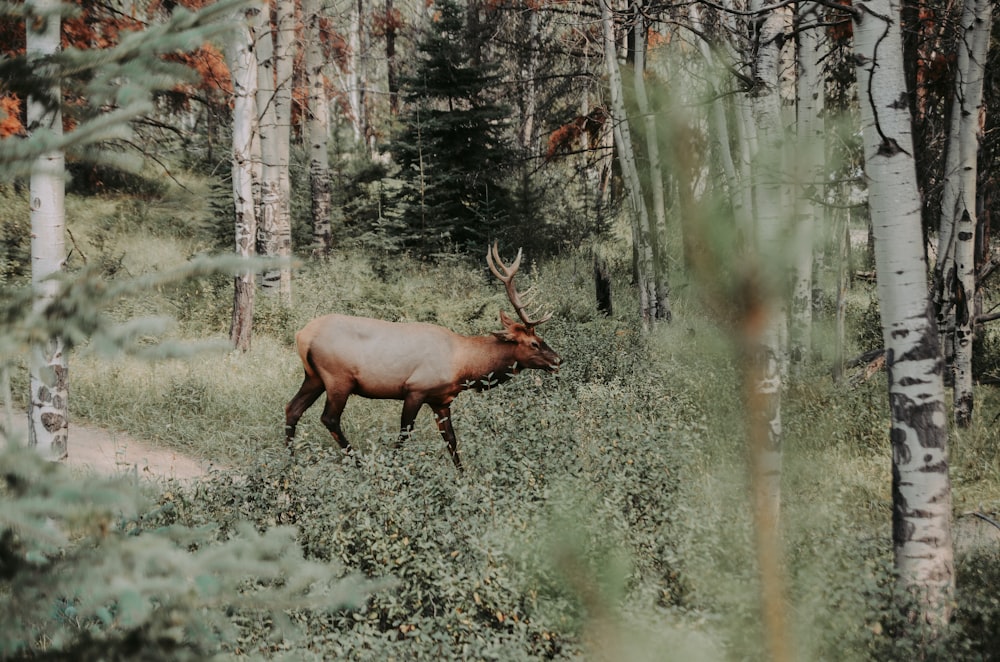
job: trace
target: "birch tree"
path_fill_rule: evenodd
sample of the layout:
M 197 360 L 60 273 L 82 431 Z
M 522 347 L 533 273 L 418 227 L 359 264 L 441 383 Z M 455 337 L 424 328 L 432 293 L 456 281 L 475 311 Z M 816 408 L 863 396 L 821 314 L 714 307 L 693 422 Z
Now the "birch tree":
M 365 18 L 366 7 L 365 0 L 348 0 L 348 45 L 345 69 L 346 87 L 355 142 L 364 149 L 365 154 L 369 153 L 369 141 L 367 83 L 366 59 L 368 39 Z M 391 47 L 395 49 L 394 34 Z M 391 5 L 386 11 L 392 10 Z
M 796 90 L 797 130 L 797 179 L 795 243 L 795 275 L 791 303 L 789 355 L 794 363 L 805 361 L 811 351 L 813 266 L 813 252 L 815 229 L 824 212 L 821 205 L 825 196 L 824 137 L 825 76 L 821 64 L 822 30 L 818 27 L 824 18 L 821 4 L 799 4 L 797 16 L 798 38 Z
M 782 119 L 779 83 L 785 19 L 778 10 L 765 8 L 762 0 L 753 0 L 750 8 L 758 12 L 755 57 L 752 61 L 753 87 L 750 92 L 750 105 L 758 141 L 751 163 L 755 205 L 756 257 L 762 277 L 761 287 L 767 300 L 765 322 L 757 333 L 749 317 L 744 334 L 756 345 L 744 360 L 751 362 L 755 393 L 748 413 L 751 427 L 750 463 L 754 504 L 757 554 L 761 575 L 764 622 L 768 647 L 773 659 L 789 659 L 787 618 L 783 604 L 783 577 L 779 522 L 780 517 L 783 433 L 782 429 L 781 402 L 787 355 L 788 310 L 784 292 L 787 216 L 791 203 L 787 172 L 788 139 Z
M 254 256 L 257 226 L 254 192 L 253 151 L 256 122 L 257 65 L 253 50 L 253 37 L 245 10 L 237 10 L 232 16 L 233 32 L 226 42 L 226 57 L 233 85 L 232 162 L 232 181 L 235 217 L 235 246 L 237 255 L 247 259 Z M 234 297 L 230 339 L 236 349 L 248 351 L 251 345 L 255 292 L 255 274 L 253 269 L 246 269 L 234 277 Z
M 989 0 L 965 0 L 961 21 L 955 84 L 955 96 L 952 108 L 952 128 L 955 132 L 949 136 L 948 153 L 956 152 L 955 172 L 949 173 L 948 202 L 953 208 L 943 208 L 942 213 L 952 213 L 952 236 L 948 246 L 954 249 L 953 261 L 955 274 L 952 293 L 951 317 L 954 321 L 954 419 L 957 425 L 967 428 L 972 422 L 974 402 L 972 360 L 975 317 L 976 266 L 975 251 L 977 220 L 977 159 L 979 151 L 985 63 L 991 34 L 993 3 Z
M 611 105 L 610 112 L 616 146 L 626 189 L 632 210 L 632 232 L 638 281 L 640 311 L 643 321 L 648 324 L 657 319 L 669 319 L 669 305 L 665 310 L 656 308 L 660 298 L 656 290 L 655 269 L 655 259 L 652 246 L 649 213 L 643 194 L 625 105 L 622 76 L 618 61 L 618 53 L 615 30 L 615 23 L 609 0 L 601 0 L 601 18 L 605 60 Z
M 664 236 L 667 226 L 664 175 L 660 157 L 658 128 L 656 118 L 652 110 L 646 87 L 647 30 L 648 26 L 645 16 L 648 3 L 643 0 L 632 0 L 631 7 L 633 22 L 633 62 L 634 86 L 637 109 L 644 125 L 645 143 L 649 171 L 648 176 L 652 213 L 649 219 L 649 241 L 653 255 L 654 305 L 655 317 L 670 321 L 671 315 L 668 297 L 668 283 Z
M 327 98 L 324 72 L 325 64 L 321 26 L 322 17 L 320 0 L 303 0 L 302 6 L 306 29 L 305 63 L 308 92 L 308 129 L 309 137 L 311 201 L 313 236 L 313 256 L 325 257 L 329 255 L 332 243 L 332 234 L 330 222 L 331 199 L 328 148 L 327 142 L 329 127 L 329 106 Z
M 274 97 L 276 142 L 278 162 L 278 206 L 274 224 L 276 237 L 277 256 L 285 260 L 278 269 L 278 290 L 282 303 L 287 306 L 291 304 L 291 270 L 288 260 L 291 256 L 291 203 L 290 156 L 292 115 L 291 110 L 295 47 L 295 0 L 276 0 L 277 24 L 274 56 L 275 62 L 276 83 Z
M 66 257 L 65 240 L 65 185 L 64 154 L 61 148 L 56 147 L 43 152 L 33 163 L 30 176 L 31 279 L 35 294 L 34 309 L 40 313 L 52 302 L 58 290 L 58 282 L 53 277 L 62 271 Z M 30 361 L 29 445 L 36 448 L 41 455 L 52 460 L 61 460 L 68 455 L 68 363 L 62 338 L 53 336 L 32 350 Z M 59 0 L 34 0 L 26 6 L 26 55 L 28 63 L 37 71 L 44 72 L 48 87 L 27 99 L 26 112 L 29 132 L 34 136 L 44 136 L 55 145 L 62 140 L 61 90 L 58 73 L 47 60 L 59 52 L 61 27 Z
M 854 4 L 855 61 L 862 121 L 865 168 L 874 237 L 878 293 L 886 355 L 891 424 L 892 466 L 893 542 L 899 585 L 918 599 L 921 612 L 913 615 L 936 628 L 945 627 L 949 618 L 954 587 L 954 568 L 950 526 L 951 496 L 948 468 L 948 432 L 937 330 L 930 317 L 921 223 L 921 200 L 917 186 L 910 115 L 903 70 L 899 0 L 870 0 Z
M 254 25 L 255 49 L 257 64 L 257 87 L 256 100 L 261 159 L 260 196 L 258 203 L 257 251 L 261 256 L 274 257 L 279 255 L 279 239 L 278 220 L 280 201 L 280 161 L 275 103 L 275 70 L 274 47 L 269 4 L 265 4 L 257 13 Z M 263 273 L 261 281 L 262 292 L 267 295 L 275 295 L 280 291 L 281 271 L 278 267 L 270 266 Z

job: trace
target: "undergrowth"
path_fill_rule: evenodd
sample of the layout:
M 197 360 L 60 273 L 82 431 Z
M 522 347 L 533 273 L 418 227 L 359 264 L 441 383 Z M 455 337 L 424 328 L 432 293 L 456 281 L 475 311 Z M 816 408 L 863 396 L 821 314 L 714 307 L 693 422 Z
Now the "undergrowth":
M 681 659 L 759 659 L 763 654 L 752 545 L 739 379 L 727 331 L 707 317 L 692 292 L 679 287 L 672 302 L 676 322 L 644 333 L 633 320 L 627 270 L 615 270 L 616 316 L 603 318 L 594 311 L 589 259 L 581 252 L 521 268 L 520 289 L 535 285 L 538 301 L 555 315 L 538 331 L 564 359 L 558 375 L 526 372 L 497 390 L 460 395 L 452 410 L 467 473 L 456 475 L 429 413 L 422 412 L 411 440 L 394 449 L 401 404 L 351 398 L 344 415 L 344 430 L 356 447 L 355 460 L 345 458 L 319 422 L 320 402 L 301 420 L 294 459 L 283 446 L 283 407 L 301 383 L 301 367 L 293 347 L 293 333 L 311 318 L 328 312 L 437 323 L 463 333 L 482 334 L 498 329 L 498 310 L 510 310 L 502 289 L 480 261 L 451 260 L 438 264 L 356 251 L 297 268 L 290 310 L 259 296 L 252 352 L 201 354 L 188 361 L 106 360 L 82 348 L 72 357 L 72 415 L 215 461 L 227 468 L 191 488 L 173 486 L 141 522 L 141 527 L 212 525 L 221 541 L 247 521 L 262 532 L 279 525 L 295 525 L 303 557 L 384 581 L 359 610 L 288 609 L 285 614 L 304 629 L 302 638 L 288 638 L 271 616 L 232 615 L 238 635 L 225 644 L 230 654 L 296 659 L 619 659 L 663 659 L 664 650 Z M 785 441 L 782 519 L 793 644 L 802 659 L 954 659 L 989 659 L 1000 608 L 988 589 L 1000 568 L 994 549 L 960 549 L 956 625 L 938 641 L 899 638 L 899 596 L 893 595 L 889 458 L 884 377 L 833 383 L 829 347 L 822 345 L 787 391 L 783 403 Z M 169 313 L 178 320 L 170 338 L 225 338 L 232 283 L 224 276 L 206 276 L 122 301 L 112 314 L 121 319 L 148 312 Z M 990 421 L 1000 404 L 983 388 L 981 424 L 955 437 L 953 458 L 956 510 L 1000 510 L 997 449 Z M 119 255 L 110 279 L 183 262 L 205 248 L 198 231 L 163 237 L 154 262 L 117 216 L 74 232 L 90 249 L 87 260 Z M 869 294 L 858 291 L 850 309 L 867 312 Z M 872 339 L 862 318 L 851 347 Z

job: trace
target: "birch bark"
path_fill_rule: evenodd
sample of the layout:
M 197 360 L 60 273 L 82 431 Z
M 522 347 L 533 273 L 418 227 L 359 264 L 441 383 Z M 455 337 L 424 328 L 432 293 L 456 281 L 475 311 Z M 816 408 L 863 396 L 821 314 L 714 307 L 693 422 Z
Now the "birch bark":
M 277 124 L 275 108 L 275 72 L 274 45 L 269 5 L 267 2 L 258 12 L 254 26 L 255 48 L 258 69 L 256 98 L 261 159 L 260 198 L 258 202 L 257 252 L 262 256 L 275 257 L 279 255 L 279 241 L 277 223 L 280 201 L 279 179 L 280 175 Z M 266 295 L 277 295 L 280 290 L 281 275 L 279 267 L 268 266 L 264 271 L 261 281 L 262 292 Z
M 798 364 L 806 361 L 811 351 L 812 317 L 813 259 L 815 229 L 823 214 L 822 203 L 825 196 L 824 142 L 825 124 L 823 115 L 825 102 L 825 76 L 821 66 L 822 32 L 818 26 L 824 17 L 820 4 L 800 4 L 797 15 L 799 28 L 797 91 L 797 119 L 798 157 L 796 172 L 799 177 L 795 208 L 797 215 L 795 231 L 795 276 L 791 306 L 789 354 L 792 362 Z
M 977 166 L 980 138 L 980 120 L 983 103 L 983 84 L 992 23 L 992 0 L 966 0 L 962 14 L 955 87 L 955 98 L 951 112 L 958 117 L 958 133 L 948 147 L 948 151 L 957 151 L 957 187 L 954 211 L 954 261 L 956 276 L 954 306 L 954 421 L 962 428 L 972 424 L 974 402 L 972 361 L 975 315 L 974 305 L 976 286 L 975 242 L 977 223 Z
M 787 615 L 784 606 L 784 579 L 780 527 L 782 459 L 782 431 L 781 400 L 787 361 L 787 304 L 781 287 L 785 269 L 781 267 L 788 243 L 785 236 L 790 205 L 786 156 L 788 137 L 783 126 L 779 83 L 781 56 L 785 20 L 778 10 L 765 11 L 761 0 L 753 0 L 750 7 L 759 13 L 756 56 L 752 61 L 754 84 L 750 101 L 758 147 L 752 156 L 752 179 L 755 199 L 756 249 L 759 268 L 765 280 L 761 285 L 767 297 L 765 323 L 755 338 L 752 322 L 746 328 L 747 339 L 755 346 L 746 358 L 752 371 L 754 393 L 749 408 L 751 451 L 751 474 L 753 481 L 757 558 L 760 568 L 766 641 L 773 660 L 791 660 Z
M 52 149 L 38 157 L 33 163 L 30 176 L 31 278 L 35 293 L 34 308 L 40 313 L 51 303 L 58 289 L 58 282 L 51 277 L 62 271 L 66 257 L 65 242 L 65 178 L 64 155 L 60 149 Z M 61 337 L 54 336 L 31 351 L 29 385 L 30 391 L 28 441 L 43 457 L 57 461 L 68 456 L 68 363 Z M 56 81 L 40 98 L 28 96 L 26 111 L 29 131 L 34 135 L 50 135 L 54 141 L 62 136 L 61 92 L 57 74 L 44 59 L 60 51 L 60 0 L 35 0 L 28 3 L 26 22 L 26 56 L 34 68 L 49 70 L 46 78 Z M 46 103 L 45 95 L 54 107 Z
M 783 276 L 783 269 L 773 270 L 769 265 L 780 264 L 787 247 L 785 235 L 789 193 L 785 178 L 785 153 L 787 145 L 781 118 L 781 104 L 778 87 L 780 52 L 780 36 L 784 30 L 783 20 L 777 12 L 771 10 L 761 22 L 756 60 L 754 64 L 755 86 L 751 100 L 759 147 L 753 161 L 753 177 L 756 207 L 756 238 L 758 258 L 769 279 L 768 289 L 778 294 L 783 290 L 778 282 Z M 759 386 L 763 395 L 775 401 L 765 408 L 772 412 L 770 442 L 761 459 L 763 487 L 769 494 L 776 520 L 780 505 L 781 436 L 780 398 L 784 371 L 781 367 L 787 353 L 784 340 L 787 323 L 787 304 L 779 294 L 772 297 L 768 328 L 761 338 L 763 348 L 778 365 L 777 373 L 767 369 Z M 758 2 L 753 7 L 759 10 Z
M 277 0 L 277 30 L 275 44 L 276 85 L 274 98 L 276 143 L 278 160 L 278 206 L 274 224 L 277 243 L 277 255 L 285 261 L 278 270 L 278 291 L 282 304 L 288 307 L 291 303 L 291 269 L 287 261 L 291 256 L 291 209 L 290 150 L 292 117 L 291 112 L 292 90 L 295 49 L 295 0 Z
M 614 19 L 608 0 L 601 0 L 602 27 L 611 106 L 610 113 L 624 181 L 633 212 L 632 230 L 639 294 L 640 311 L 643 322 L 647 325 L 657 318 L 656 304 L 658 300 L 655 285 L 653 252 L 650 237 L 650 220 L 647 206 L 642 192 L 625 105 L 622 76 L 619 66 Z
M 321 37 L 321 0 L 303 0 L 302 5 L 307 31 L 305 56 L 308 92 L 311 198 L 312 202 L 313 246 L 312 250 L 315 257 L 328 257 L 332 243 L 332 233 L 330 221 L 331 196 L 329 174 L 329 161 L 327 140 L 329 127 L 329 106 L 326 94 L 324 71 L 325 66 Z
M 656 319 L 670 321 L 672 316 L 668 296 L 669 291 L 664 241 L 667 223 L 664 177 L 659 148 L 659 133 L 655 116 L 652 111 L 646 88 L 647 27 L 643 0 L 633 0 L 634 36 L 634 87 L 638 111 L 644 125 L 646 153 L 649 167 L 648 180 L 650 185 L 653 214 L 649 219 L 650 229 L 649 236 L 653 257 L 653 274 L 655 298 L 654 308 Z
M 891 423 L 892 466 L 893 538 L 898 582 L 920 600 L 920 613 L 912 615 L 938 628 L 948 623 L 954 589 L 954 567 L 950 525 L 951 495 L 948 467 L 948 435 L 941 362 L 936 328 L 930 317 L 921 222 L 921 201 L 916 182 L 910 114 L 905 85 L 900 30 L 900 0 L 868 0 L 854 4 L 855 59 L 861 112 L 866 173 L 874 238 L 878 293 L 886 355 Z
M 225 53 L 233 85 L 232 176 L 235 216 L 235 246 L 237 255 L 248 259 L 255 254 L 256 216 L 254 201 L 254 178 L 252 153 L 256 120 L 257 64 L 253 52 L 253 38 L 245 12 L 241 10 L 233 15 L 234 30 L 226 45 Z M 230 333 L 231 341 L 236 349 L 249 352 L 251 345 L 255 290 L 255 274 L 251 268 L 235 275 L 233 311 Z

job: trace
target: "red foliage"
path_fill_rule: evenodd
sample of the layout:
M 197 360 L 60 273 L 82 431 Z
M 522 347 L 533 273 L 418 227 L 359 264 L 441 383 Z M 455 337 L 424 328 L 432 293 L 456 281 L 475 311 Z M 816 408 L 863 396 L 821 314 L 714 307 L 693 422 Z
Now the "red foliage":
M 212 44 L 206 44 L 192 52 L 178 52 L 164 56 L 169 61 L 178 62 L 186 65 L 198 73 L 198 81 L 193 84 L 180 84 L 171 91 L 178 97 L 182 106 L 186 106 L 190 98 L 197 96 L 207 102 L 222 103 L 232 94 L 232 87 L 230 74 L 223 55 Z
M 831 10 L 828 17 L 830 24 L 826 30 L 832 42 L 841 44 L 849 42 L 853 36 L 853 24 L 848 13 L 835 10 Z M 836 3 L 848 8 L 852 7 L 852 0 L 832 0 Z
M 372 35 L 379 38 L 383 38 L 388 34 L 395 34 L 405 27 L 405 22 L 402 15 L 398 9 L 393 8 L 391 12 L 381 11 L 374 11 L 372 15 Z
M 146 24 L 146 19 L 165 14 L 180 6 L 193 11 L 212 3 L 215 0 L 152 0 L 143 17 L 110 10 L 104 5 L 87 0 L 70 0 L 79 8 L 75 14 L 62 20 L 62 47 L 83 50 L 112 48 L 119 43 L 124 33 L 142 30 Z M 175 107 L 184 107 L 196 96 L 209 103 L 224 103 L 232 91 L 229 70 L 222 55 L 212 44 L 206 44 L 194 51 L 184 53 L 178 52 L 164 56 L 167 60 L 186 64 L 198 73 L 198 82 L 193 84 L 181 84 L 174 88 L 169 96 Z M 24 21 L 6 17 L 0 21 L 0 54 L 11 57 L 23 55 L 25 46 Z M 0 102 L 0 109 L 8 114 L 0 128 L 0 136 L 10 135 L 7 131 L 20 130 L 20 101 L 15 97 L 4 97 Z M 67 105 L 80 104 L 81 100 L 67 99 Z M 65 128 L 71 129 L 72 119 L 66 119 L 71 124 Z
M 19 98 L 15 95 L 0 96 L 0 139 L 15 135 L 23 135 L 25 129 L 20 119 L 21 109 L 21 103 Z
M 574 151 L 581 137 L 586 133 L 590 146 L 595 145 L 598 141 L 600 132 L 608 118 L 607 112 L 602 108 L 596 108 L 586 115 L 579 116 L 570 122 L 558 128 L 550 134 L 546 156 L 546 161 L 550 161 L 560 155 Z
M 662 33 L 651 29 L 648 34 L 647 40 L 648 48 L 653 49 L 663 46 L 668 46 L 671 42 L 671 37 L 672 33 Z
M 330 18 L 322 17 L 320 24 L 320 32 L 324 50 L 324 57 L 327 61 L 336 63 L 339 68 L 343 71 L 347 65 L 350 48 L 349 44 L 344 35 L 337 31 L 333 22 Z

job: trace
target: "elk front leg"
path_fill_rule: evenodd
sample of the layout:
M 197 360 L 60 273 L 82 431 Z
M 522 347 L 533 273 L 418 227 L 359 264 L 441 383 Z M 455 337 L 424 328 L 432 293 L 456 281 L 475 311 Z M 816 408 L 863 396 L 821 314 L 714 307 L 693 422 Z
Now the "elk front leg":
M 450 405 L 443 405 L 434 407 L 435 419 L 439 430 L 446 443 L 452 459 L 458 471 L 463 472 L 464 470 L 458 453 L 457 444 L 457 439 L 452 425 L 451 418 Z
M 395 446 L 397 448 L 401 447 L 404 442 L 408 440 L 413 430 L 416 417 L 423 403 L 423 399 L 419 396 L 410 393 L 404 400 L 400 426 L 400 433 Z

